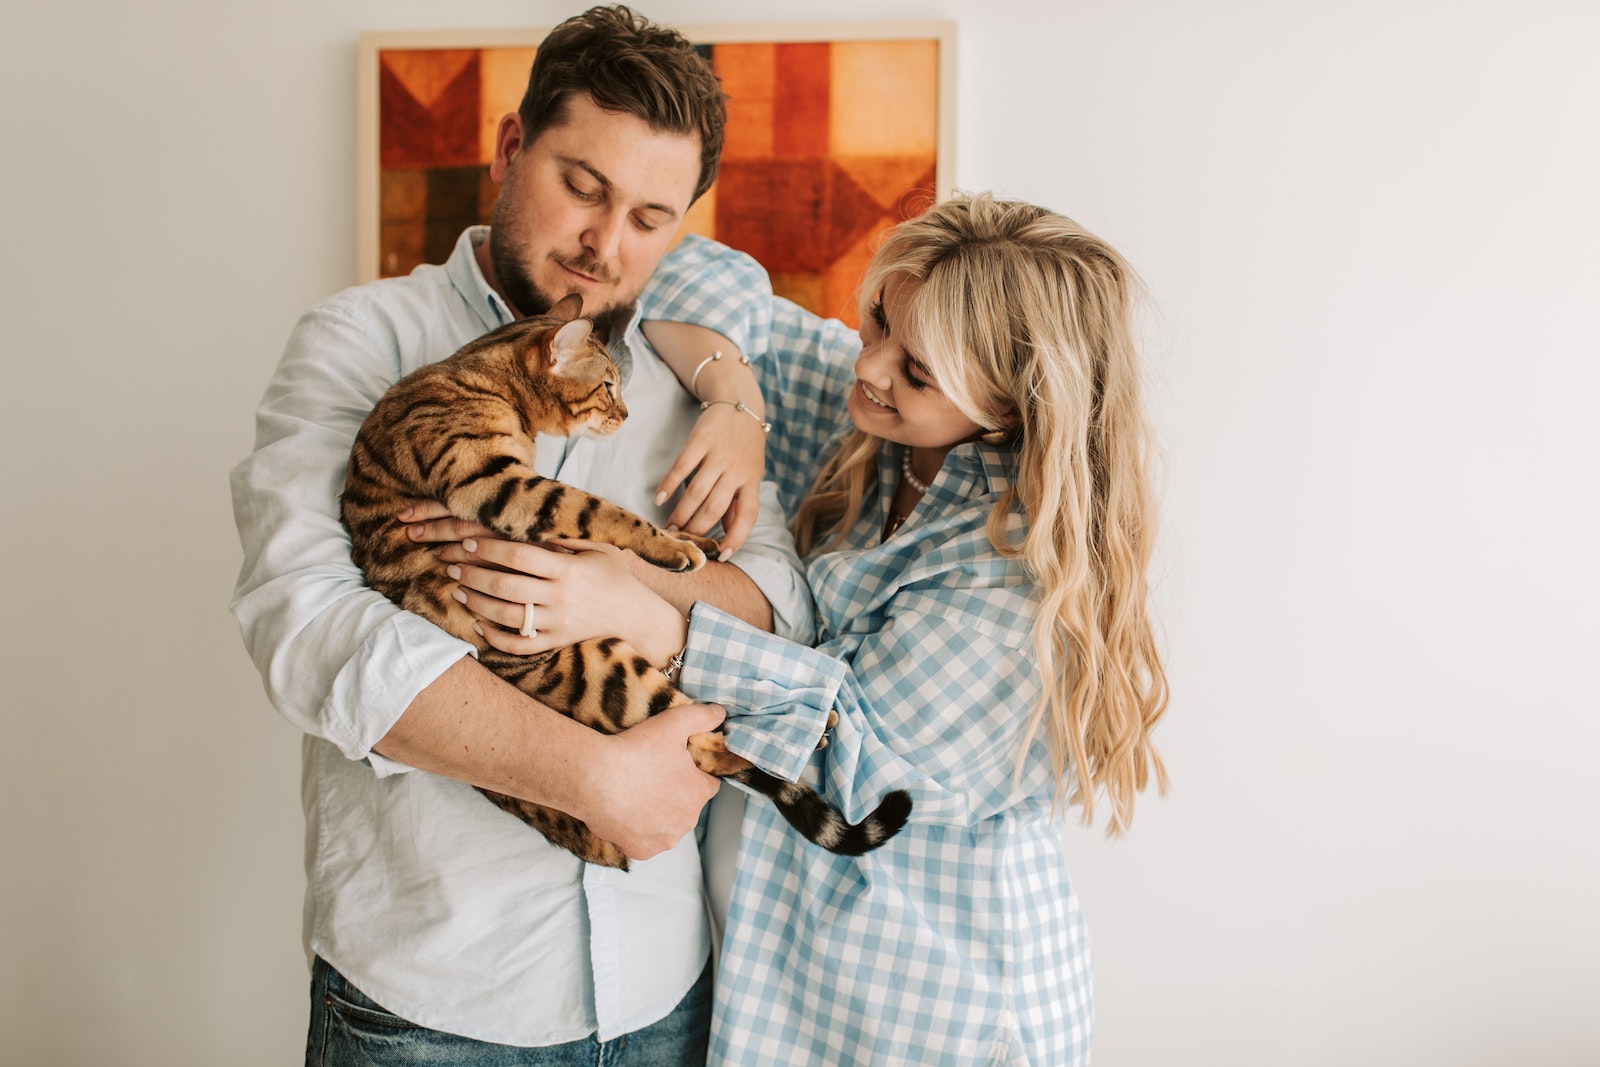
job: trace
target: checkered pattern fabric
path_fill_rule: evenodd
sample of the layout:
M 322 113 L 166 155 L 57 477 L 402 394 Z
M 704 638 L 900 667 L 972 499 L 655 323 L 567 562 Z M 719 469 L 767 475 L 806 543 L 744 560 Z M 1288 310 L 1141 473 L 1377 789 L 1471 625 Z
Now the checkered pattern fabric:
M 691 695 L 729 707 L 728 746 L 779 774 L 811 780 L 855 822 L 893 789 L 908 789 L 914 805 L 909 825 L 885 846 L 861 858 L 835 857 L 807 843 L 759 798 L 748 801 L 719 972 L 711 1063 L 746 1065 L 1079 1065 L 1087 1062 L 1092 1013 L 1088 938 L 1049 811 L 1055 787 L 1044 743 L 1034 743 L 1017 778 L 1022 729 L 1041 691 L 1030 635 L 1037 594 L 1018 562 L 1001 558 L 986 537 L 988 512 L 1015 476 L 1015 453 L 971 442 L 957 446 L 904 528 L 880 545 L 889 500 L 873 492 L 843 548 L 813 555 L 806 564 L 818 611 L 819 647 L 811 649 L 774 637 L 702 604 L 694 612 L 682 684 Z M 771 303 L 771 339 L 735 337 L 757 355 L 774 420 L 772 471 L 792 505 L 823 452 L 821 438 L 837 433 L 858 344 L 848 330 L 765 294 L 728 294 L 725 309 L 701 300 L 689 311 L 676 299 L 671 258 L 646 304 L 646 316 L 698 322 L 729 333 L 762 328 Z M 841 719 L 829 748 L 811 755 L 795 724 L 819 721 L 831 706 Z M 888 445 L 880 458 L 879 485 L 894 486 L 900 446 Z M 773 732 L 764 711 L 780 709 L 787 727 Z

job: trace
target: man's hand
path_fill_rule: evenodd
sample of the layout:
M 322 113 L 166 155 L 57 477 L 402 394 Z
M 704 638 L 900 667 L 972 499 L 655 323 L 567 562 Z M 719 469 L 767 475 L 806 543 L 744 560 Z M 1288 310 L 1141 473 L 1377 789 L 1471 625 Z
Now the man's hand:
M 600 754 L 587 769 L 578 810 L 568 809 L 568 813 L 583 820 L 596 835 L 617 845 L 631 859 L 645 860 L 677 845 L 696 826 L 702 809 L 717 791 L 719 780 L 698 770 L 687 750 L 688 737 L 715 729 L 726 715 L 719 705 L 688 704 L 672 707 L 621 733 L 603 738 Z
M 615 736 L 600 733 L 524 695 L 468 655 L 416 697 L 375 748 L 380 754 L 409 766 L 554 808 L 584 820 L 592 830 L 634 858 L 646 859 L 676 845 L 694 827 L 705 804 L 718 789 L 718 780 L 698 770 L 687 749 L 688 737 L 715 729 L 726 713 L 717 705 L 679 705 Z

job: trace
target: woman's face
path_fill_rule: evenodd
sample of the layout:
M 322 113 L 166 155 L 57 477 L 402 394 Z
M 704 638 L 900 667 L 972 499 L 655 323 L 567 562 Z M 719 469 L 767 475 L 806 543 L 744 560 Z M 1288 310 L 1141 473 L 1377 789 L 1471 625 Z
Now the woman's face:
M 944 449 L 979 432 L 981 428 L 958 410 L 933 383 L 931 376 L 915 352 L 907 351 L 901 343 L 907 323 L 906 303 L 921 283 L 903 275 L 893 275 L 864 318 L 859 332 L 863 348 L 855 364 L 857 380 L 848 397 L 848 411 L 855 426 L 864 432 L 892 441 L 916 447 Z

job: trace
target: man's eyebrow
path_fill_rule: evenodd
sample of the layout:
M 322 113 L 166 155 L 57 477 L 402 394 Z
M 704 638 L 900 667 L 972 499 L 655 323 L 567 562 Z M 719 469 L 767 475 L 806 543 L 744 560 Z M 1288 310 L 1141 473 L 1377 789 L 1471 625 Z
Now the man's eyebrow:
M 613 184 L 607 176 L 585 160 L 571 157 L 560 156 L 559 159 L 565 164 L 576 167 L 586 172 L 598 182 L 608 192 L 614 188 Z M 660 212 L 675 220 L 678 216 L 678 211 L 669 205 L 653 202 L 641 205 L 642 209 Z

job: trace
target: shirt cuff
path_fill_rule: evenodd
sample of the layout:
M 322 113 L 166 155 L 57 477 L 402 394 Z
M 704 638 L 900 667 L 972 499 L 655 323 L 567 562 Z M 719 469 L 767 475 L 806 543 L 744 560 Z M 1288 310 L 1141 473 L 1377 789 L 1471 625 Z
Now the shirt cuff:
M 728 749 L 788 782 L 797 780 L 817 748 L 847 671 L 844 664 L 811 648 L 775 637 L 703 602 L 693 606 L 680 684 L 682 689 L 698 701 L 720 703 L 728 710 L 725 728 Z
M 418 695 L 463 658 L 478 655 L 475 647 L 450 635 L 433 624 L 409 612 L 398 610 L 373 632 L 336 674 L 323 716 L 324 735 L 353 760 L 366 760 L 380 778 L 413 769 L 408 765 L 390 760 L 372 751 Z
M 809 588 L 802 575 L 781 552 L 748 542 L 730 559 L 758 588 L 766 598 L 772 611 L 774 632 L 779 637 L 804 645 L 810 644 L 815 634 L 815 607 Z

